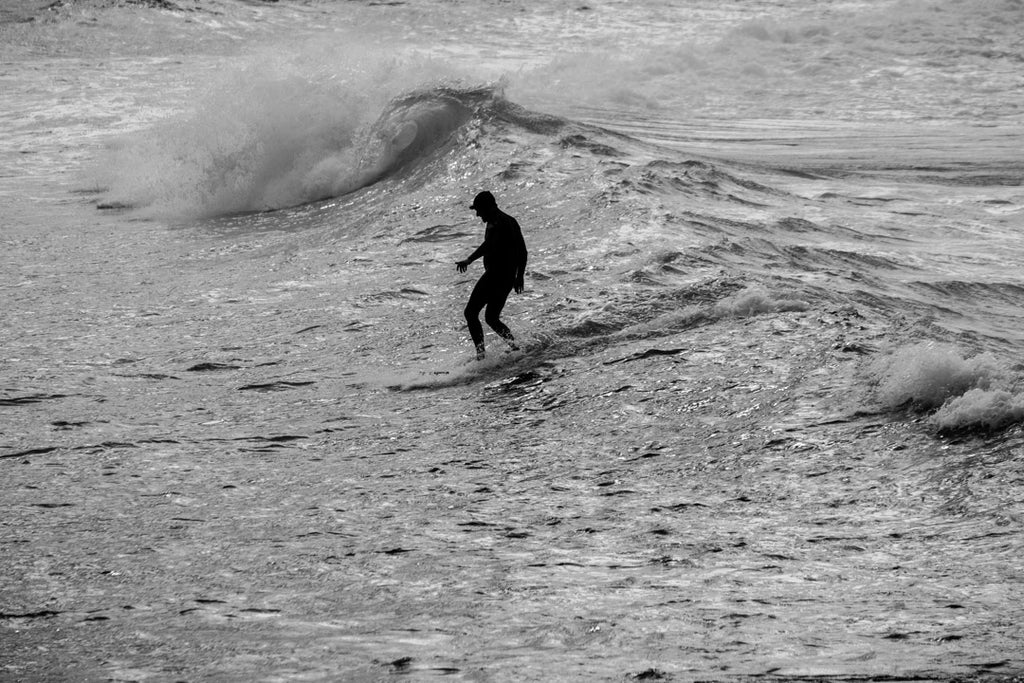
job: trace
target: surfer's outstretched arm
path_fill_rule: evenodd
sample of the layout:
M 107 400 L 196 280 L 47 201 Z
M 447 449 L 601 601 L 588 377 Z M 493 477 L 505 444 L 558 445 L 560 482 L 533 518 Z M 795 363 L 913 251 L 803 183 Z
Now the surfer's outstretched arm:
M 474 261 L 478 259 L 485 253 L 486 241 L 478 247 L 467 259 L 457 262 L 456 265 L 459 272 L 465 272 L 470 264 Z

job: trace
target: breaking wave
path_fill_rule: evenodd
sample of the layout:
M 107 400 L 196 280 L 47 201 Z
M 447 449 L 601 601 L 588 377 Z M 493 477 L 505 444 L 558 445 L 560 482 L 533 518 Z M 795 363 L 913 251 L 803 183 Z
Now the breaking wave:
M 981 389 L 971 389 L 961 396 L 951 399 L 929 418 L 929 423 L 943 431 L 959 431 L 977 429 L 996 430 L 1024 420 L 1024 396 L 1003 390 L 988 391 Z
M 405 170 L 442 149 L 479 110 L 500 97 L 500 86 L 463 87 L 457 73 L 436 64 L 402 65 L 381 56 L 374 59 L 349 55 L 350 60 L 341 65 L 307 60 L 268 69 L 256 62 L 222 77 L 186 111 L 147 128 L 114 139 L 92 169 L 90 182 L 103 192 L 100 208 L 129 208 L 164 217 L 191 218 L 280 209 L 346 194 Z
M 918 411 L 935 411 L 926 418 L 929 424 L 941 431 L 988 430 L 998 429 L 1024 420 L 1024 395 L 1013 392 L 1013 375 L 1007 366 L 989 353 L 965 358 L 954 345 L 923 342 L 900 348 L 875 362 L 871 368 L 877 382 L 876 395 L 880 403 L 887 408 L 909 407 Z
M 879 381 L 877 395 L 882 404 L 891 408 L 908 405 L 918 409 L 935 409 L 949 399 L 960 395 L 971 389 L 989 389 L 1003 374 L 1003 369 L 995 358 L 987 354 L 965 359 L 953 345 L 923 342 L 899 349 L 876 363 L 875 374 Z

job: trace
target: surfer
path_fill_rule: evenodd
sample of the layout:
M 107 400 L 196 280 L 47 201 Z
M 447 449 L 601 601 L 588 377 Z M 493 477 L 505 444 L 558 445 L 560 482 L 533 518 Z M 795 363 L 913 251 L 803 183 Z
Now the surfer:
M 483 359 L 485 355 L 484 337 L 479 315 L 486 306 L 485 321 L 514 350 L 518 350 L 512 332 L 499 318 L 508 296 L 513 289 L 520 294 L 524 289 L 524 276 L 527 259 L 527 250 L 520 226 L 516 220 L 499 209 L 492 193 L 484 191 L 477 194 L 471 207 L 486 225 L 484 241 L 467 259 L 456 262 L 458 272 L 466 272 L 470 263 L 483 256 L 484 272 L 474 287 L 464 312 L 470 334 L 476 349 L 477 359 Z

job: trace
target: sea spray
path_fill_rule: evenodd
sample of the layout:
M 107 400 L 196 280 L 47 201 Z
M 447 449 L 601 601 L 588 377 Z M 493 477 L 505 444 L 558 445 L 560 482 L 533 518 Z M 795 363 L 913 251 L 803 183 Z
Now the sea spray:
M 1003 390 L 987 390 L 976 388 L 945 402 L 939 410 L 928 418 L 928 422 L 942 431 L 957 431 L 978 429 L 997 430 L 1019 422 L 1024 421 L 1024 396 Z
M 936 411 L 927 418 L 927 423 L 941 431 L 986 430 L 1000 429 L 1024 420 L 1024 395 L 1014 392 L 1015 379 L 1008 367 L 994 356 L 988 353 L 965 358 L 954 345 L 923 342 L 900 348 L 871 365 L 877 381 L 876 395 L 880 403 L 889 409 L 907 406 L 920 411 Z
M 351 40 L 332 39 L 329 50 L 321 41 L 289 56 L 265 49 L 217 76 L 198 91 L 191 107 L 150 127 L 114 139 L 92 170 L 92 184 L 104 189 L 101 207 L 138 209 L 145 214 L 183 219 L 277 209 L 344 194 L 375 181 L 405 156 L 430 146 L 422 129 L 437 136 L 447 122 L 452 129 L 464 120 L 464 112 L 456 111 L 449 120 L 435 107 L 404 105 L 408 121 L 389 120 L 384 127 L 373 128 L 391 99 L 413 90 L 458 81 L 458 73 L 435 61 L 389 53 Z
M 987 389 L 998 383 L 1005 375 L 1005 369 L 992 355 L 984 354 L 965 359 L 956 347 L 949 344 L 923 342 L 901 348 L 872 364 L 872 370 L 878 383 L 876 393 L 879 402 L 885 407 L 894 408 L 907 405 L 919 410 L 936 409 L 950 398 L 959 396 L 972 389 Z

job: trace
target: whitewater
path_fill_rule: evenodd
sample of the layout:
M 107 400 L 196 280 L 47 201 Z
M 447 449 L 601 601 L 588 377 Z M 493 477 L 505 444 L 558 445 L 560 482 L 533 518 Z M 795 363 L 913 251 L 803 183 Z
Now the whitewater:
M 1024 240 L 1024 3 L 1019 0 L 765 0 L 733 1 L 7 0 L 0 12 L 0 679 L 16 681 L 348 680 L 1013 681 L 1024 679 Z M 523 348 L 512 352 L 487 329 L 488 358 L 477 361 L 461 313 L 482 266 L 455 269 L 482 241 L 484 226 L 468 207 L 482 189 L 522 225 L 530 256 L 524 293 L 510 297 L 503 316 Z

